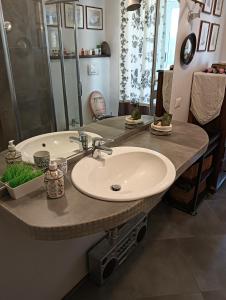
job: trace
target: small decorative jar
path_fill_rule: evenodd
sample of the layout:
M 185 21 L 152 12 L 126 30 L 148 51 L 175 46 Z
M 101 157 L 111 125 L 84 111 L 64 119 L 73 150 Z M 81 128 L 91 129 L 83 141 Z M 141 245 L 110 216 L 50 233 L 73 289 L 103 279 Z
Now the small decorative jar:
M 45 174 L 45 181 L 47 193 L 48 198 L 54 199 L 61 198 L 63 195 L 64 197 L 64 175 L 62 171 L 58 169 L 57 164 L 56 162 L 50 162 L 48 171 Z

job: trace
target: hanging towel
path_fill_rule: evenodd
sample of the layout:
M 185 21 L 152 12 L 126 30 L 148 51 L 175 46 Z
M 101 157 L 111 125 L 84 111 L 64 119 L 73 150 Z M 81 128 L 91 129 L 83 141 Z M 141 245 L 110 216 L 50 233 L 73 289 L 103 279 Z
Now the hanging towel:
M 191 107 L 190 109 L 196 119 L 200 124 L 204 125 L 208 123 L 213 120 L 220 115 L 221 109 L 223 102 L 225 94 L 226 82 L 226 75 L 222 74 L 212 74 L 201 72 L 196 72 L 193 79 L 191 101 Z
M 163 106 L 165 110 L 165 111 L 169 113 L 170 109 L 170 105 L 172 89 L 173 75 L 173 71 L 169 70 L 165 70 L 167 71 L 164 71 L 163 82 L 162 92 L 163 98 Z

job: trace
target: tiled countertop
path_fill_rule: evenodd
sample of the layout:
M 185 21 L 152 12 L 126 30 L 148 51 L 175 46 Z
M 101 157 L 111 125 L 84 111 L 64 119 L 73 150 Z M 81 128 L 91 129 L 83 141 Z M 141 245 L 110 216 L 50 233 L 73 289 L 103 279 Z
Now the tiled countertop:
M 65 181 L 66 185 L 64 198 L 53 200 L 47 199 L 44 188 L 18 200 L 10 200 L 9 196 L 5 195 L 0 198 L 0 209 L 3 209 L 18 220 L 18 225 L 22 226 L 33 238 L 41 240 L 61 240 L 84 236 L 102 231 L 111 229 L 125 222 L 140 212 L 152 210 L 160 200 L 162 195 L 128 203 L 119 203 L 100 201 L 86 196 L 73 187 L 71 181 L 69 172 Z M 173 122 L 173 135 L 159 137 L 151 134 L 148 128 L 132 132 L 128 129 L 124 129 L 124 117 L 119 117 L 105 120 L 85 126 L 85 129 L 101 135 L 104 137 L 116 139 L 115 146 L 135 146 L 142 147 L 158 151 L 166 156 L 172 161 L 176 168 L 177 172 L 177 176 L 179 176 L 206 151 L 208 140 L 207 134 L 199 127 L 191 124 L 179 122 Z M 146 128 L 151 121 L 151 117 L 146 117 L 145 122 Z

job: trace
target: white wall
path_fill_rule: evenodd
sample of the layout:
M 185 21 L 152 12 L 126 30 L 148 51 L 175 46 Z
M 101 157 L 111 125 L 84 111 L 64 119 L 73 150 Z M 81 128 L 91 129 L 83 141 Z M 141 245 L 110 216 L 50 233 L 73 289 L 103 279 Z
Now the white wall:
M 226 25 L 224 27 L 222 38 L 223 36 L 221 51 L 221 61 L 226 62 Z M 225 14 L 225 19 L 226 17 L 226 12 Z M 226 21 L 224 22 L 226 23 Z M 225 4 L 226 6 L 226 3 Z M 226 8 L 225 9 L 226 11 Z
M 106 15 L 109 17 L 105 19 L 106 34 L 106 38 L 110 45 L 111 50 L 112 54 L 110 60 L 110 89 L 109 94 L 110 92 L 109 105 L 110 109 L 113 115 L 118 115 L 119 95 L 119 80 L 120 48 L 120 0 L 105 0 L 105 7 Z
M 98 240 L 102 237 L 102 234 L 76 239 L 54 242 L 36 241 L 31 239 L 27 233 L 23 232 L 22 227 L 17 223 L 15 218 L 7 215 L 4 211 L 0 210 L 0 277 L 0 299 L 5 300 L 61 300 L 87 273 L 86 251 Z
M 225 11 L 226 7 L 224 6 L 224 14 L 221 18 L 215 16 L 202 13 L 201 20 L 205 20 L 212 23 L 216 23 L 221 24 L 220 34 L 218 39 L 218 43 L 216 52 L 196 52 L 195 56 L 193 60 L 190 65 L 186 66 L 181 66 L 180 61 L 180 51 L 182 43 L 186 36 L 192 32 L 196 34 L 197 40 L 199 35 L 200 19 L 196 19 L 191 27 L 187 20 L 188 13 L 188 9 L 186 7 L 186 0 L 181 0 L 181 7 L 179 23 L 179 29 L 178 33 L 176 50 L 175 59 L 174 78 L 173 83 L 171 101 L 171 106 L 170 110 L 176 120 L 187 121 L 189 111 L 190 101 L 190 93 L 192 81 L 193 72 L 198 71 L 202 71 L 213 63 L 218 62 L 221 58 L 222 40 L 225 39 L 225 35 L 223 35 L 225 17 L 226 17 Z M 177 109 L 175 109 L 175 101 L 177 97 L 182 97 L 182 101 L 181 106 Z
M 84 25 L 84 29 L 79 29 L 78 31 L 78 35 L 79 49 L 83 48 L 86 49 L 91 49 L 96 48 L 96 46 L 102 43 L 105 39 L 105 27 L 104 25 L 106 16 L 105 11 L 105 0 L 80 0 L 78 4 L 84 5 L 84 17 L 85 17 L 84 21 L 85 21 Z M 86 29 L 86 11 L 85 6 L 89 6 L 98 7 L 103 9 L 103 15 L 104 19 L 103 24 L 103 30 L 92 30 Z
M 80 70 L 81 80 L 83 87 L 82 104 L 84 124 L 88 124 L 92 122 L 92 117 L 90 112 L 89 103 L 89 97 L 92 91 L 96 90 L 101 92 L 105 98 L 106 104 L 106 109 L 107 113 L 111 113 L 110 102 L 109 104 L 110 94 L 109 89 L 110 81 L 110 60 L 107 56 L 106 58 L 86 58 L 80 59 Z M 95 68 L 98 74 L 96 75 L 88 75 L 88 65 L 91 64 L 96 67 Z
M 112 63 L 109 58 L 81 58 L 80 61 L 80 72 L 83 89 L 82 103 L 84 124 L 92 123 L 92 118 L 89 107 L 89 97 L 92 91 L 96 90 L 100 91 L 103 95 L 105 99 L 106 103 L 106 108 L 107 114 L 111 114 L 113 111 L 111 103 L 110 94 L 110 74 L 111 72 L 110 67 L 110 63 Z M 85 15 L 85 29 L 78 29 L 78 46 L 79 52 L 82 48 L 85 50 L 95 49 L 97 45 L 101 44 L 104 41 L 110 42 L 106 34 L 106 25 L 108 17 L 106 10 L 105 4 L 106 0 L 81 0 L 80 4 L 84 5 L 84 13 L 86 5 L 90 6 L 99 7 L 103 9 L 103 15 L 104 19 L 103 24 L 103 30 L 90 30 L 86 29 L 86 12 Z M 97 75 L 88 75 L 88 69 L 89 63 L 93 65 L 97 71 Z

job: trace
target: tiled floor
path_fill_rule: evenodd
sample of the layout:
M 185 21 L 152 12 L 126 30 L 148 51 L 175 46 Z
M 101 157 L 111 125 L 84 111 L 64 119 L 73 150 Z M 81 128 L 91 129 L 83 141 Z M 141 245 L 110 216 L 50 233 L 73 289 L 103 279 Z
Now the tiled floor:
M 98 287 L 89 281 L 81 286 L 70 300 L 87 300 L 91 299 L 110 300 L 121 299 L 126 300 L 140 299 L 145 300 L 226 300 L 226 185 L 215 195 L 207 197 L 205 201 L 201 204 L 196 218 L 169 207 L 162 203 L 151 213 L 150 218 L 149 232 L 146 238 L 128 259 L 108 281 L 103 287 Z

